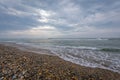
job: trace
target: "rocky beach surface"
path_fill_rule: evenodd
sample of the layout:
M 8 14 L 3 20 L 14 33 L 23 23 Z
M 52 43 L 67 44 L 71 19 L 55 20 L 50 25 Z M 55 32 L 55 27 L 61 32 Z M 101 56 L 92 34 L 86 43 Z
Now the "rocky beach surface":
M 97 68 L 93 68 L 81 66 L 64 60 L 56 56 L 44 54 L 39 54 L 31 52 L 25 51 L 20 50 L 14 47 L 8 46 L 0 45 L 0 80 L 120 80 L 120 74 L 116 72 L 113 72 L 108 70 Z

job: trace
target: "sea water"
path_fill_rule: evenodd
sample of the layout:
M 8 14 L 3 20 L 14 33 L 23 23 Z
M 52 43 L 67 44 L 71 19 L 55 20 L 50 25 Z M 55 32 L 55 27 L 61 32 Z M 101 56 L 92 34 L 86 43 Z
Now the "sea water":
M 56 55 L 65 60 L 70 61 L 77 64 L 84 66 L 90 67 L 94 67 L 106 69 L 114 71 L 120 73 L 120 38 L 86 38 L 70 39 L 72 38 L 67 39 L 63 38 L 61 39 L 50 38 L 48 39 L 0 39 L 0 42 L 5 44 L 9 44 L 10 45 L 19 47 L 30 50 L 32 49 L 32 51 L 37 52 L 39 53 L 39 49 L 50 50 L 53 55 Z M 48 53 L 49 55 L 49 52 Z

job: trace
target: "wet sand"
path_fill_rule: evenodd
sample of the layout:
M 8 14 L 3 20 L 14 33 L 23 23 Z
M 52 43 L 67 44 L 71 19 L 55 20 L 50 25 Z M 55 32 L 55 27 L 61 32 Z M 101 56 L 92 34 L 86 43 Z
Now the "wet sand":
M 39 54 L 31 52 L 24 51 L 17 49 L 18 48 L 8 46 L 0 45 L 0 80 L 120 80 L 120 74 L 116 72 L 113 72 L 108 70 L 97 68 L 91 68 L 78 65 L 64 60 L 56 56 L 44 54 Z

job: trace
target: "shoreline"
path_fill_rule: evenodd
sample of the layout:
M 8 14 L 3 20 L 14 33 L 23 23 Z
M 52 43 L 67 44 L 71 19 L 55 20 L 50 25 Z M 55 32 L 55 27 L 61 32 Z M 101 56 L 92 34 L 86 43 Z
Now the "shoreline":
M 3 45 L 0 44 L 0 73 L 1 71 L 0 79 L 3 80 L 6 78 L 8 80 L 12 79 L 25 80 L 29 79 L 31 80 L 35 79 L 36 80 L 42 79 L 40 80 L 66 80 L 64 79 L 71 80 L 120 80 L 120 75 L 119 73 L 104 69 L 98 68 L 93 68 L 81 66 L 68 61 L 66 61 L 62 59 L 57 56 L 50 55 L 44 54 L 38 54 L 33 52 L 23 51 L 14 47 L 7 46 Z
M 71 59 L 61 56 L 55 53 L 55 52 L 53 52 L 50 49 L 46 49 L 41 47 L 41 48 L 30 45 L 27 44 L 27 45 L 22 43 L 15 43 L 15 42 L 5 42 L 5 43 L 0 43 L 1 44 L 5 45 L 6 46 L 14 47 L 23 51 L 32 52 L 32 53 L 37 53 L 37 54 L 47 54 L 47 55 L 58 56 L 60 58 L 66 61 L 72 62 L 73 64 L 77 64 L 81 66 L 85 66 L 85 67 L 91 67 L 91 68 L 101 68 L 102 69 L 110 70 L 110 71 L 116 72 L 120 74 L 119 68 L 115 70 L 111 68 L 108 67 L 106 67 L 107 65 L 106 65 L 107 63 L 106 64 L 102 64 L 106 66 L 101 66 L 101 65 L 97 66 L 96 65 L 95 66 L 90 66 L 90 65 L 88 66 L 88 65 L 84 65 L 83 63 L 76 62 L 74 60 L 71 60 Z M 72 55 L 74 57 L 75 55 Z M 94 56 L 94 55 L 93 56 Z M 89 64 L 89 63 L 88 63 Z M 108 64 L 109 64 L 109 63 Z

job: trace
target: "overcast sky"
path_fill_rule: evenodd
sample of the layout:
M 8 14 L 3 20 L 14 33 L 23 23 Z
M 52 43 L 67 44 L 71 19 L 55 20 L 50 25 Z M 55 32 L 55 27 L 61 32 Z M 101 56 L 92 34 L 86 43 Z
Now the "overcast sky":
M 73 38 L 92 37 L 120 37 L 120 0 L 0 0 L 0 38 L 47 38 Z

